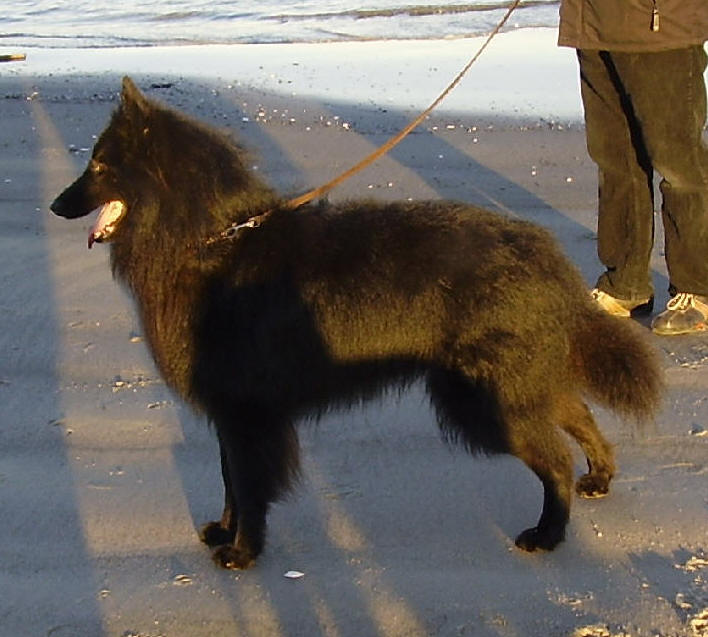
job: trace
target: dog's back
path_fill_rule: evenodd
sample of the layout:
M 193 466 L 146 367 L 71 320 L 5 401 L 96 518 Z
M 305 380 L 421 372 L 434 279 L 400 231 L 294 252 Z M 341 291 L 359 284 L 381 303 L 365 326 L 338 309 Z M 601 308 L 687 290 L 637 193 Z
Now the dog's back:
M 661 379 L 652 350 L 633 326 L 602 313 L 589 298 L 582 279 L 547 231 L 527 222 L 500 216 L 465 204 L 445 202 L 381 203 L 360 201 L 332 207 L 277 212 L 263 228 L 247 230 L 232 249 L 215 281 L 227 287 L 249 288 L 251 296 L 269 297 L 268 303 L 249 302 L 248 324 L 234 328 L 232 339 L 248 332 L 251 321 L 264 330 L 297 330 L 297 343 L 313 342 L 307 359 L 312 367 L 322 360 L 324 383 L 332 369 L 386 361 L 410 362 L 413 374 L 431 365 L 459 369 L 470 379 L 496 379 L 505 394 L 527 401 L 551 387 L 583 392 L 623 414 L 643 417 L 654 411 Z M 298 385 L 295 370 L 286 371 L 281 383 Z M 300 307 L 298 314 L 277 310 L 277 303 Z M 628 390 L 642 377 L 641 389 Z M 223 316 L 223 305 L 213 314 Z

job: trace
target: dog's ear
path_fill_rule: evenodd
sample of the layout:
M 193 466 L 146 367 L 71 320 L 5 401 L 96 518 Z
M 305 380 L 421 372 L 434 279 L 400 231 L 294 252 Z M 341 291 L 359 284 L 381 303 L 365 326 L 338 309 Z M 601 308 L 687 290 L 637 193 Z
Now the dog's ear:
M 121 104 L 122 109 L 127 112 L 139 114 L 146 117 L 150 111 L 150 104 L 131 79 L 126 75 L 122 81 Z

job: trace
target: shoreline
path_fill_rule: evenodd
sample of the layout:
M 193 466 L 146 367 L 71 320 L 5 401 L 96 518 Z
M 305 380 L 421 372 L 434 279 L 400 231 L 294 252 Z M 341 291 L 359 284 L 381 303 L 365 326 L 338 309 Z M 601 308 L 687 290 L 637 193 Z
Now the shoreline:
M 99 80 L 131 75 L 152 83 L 162 84 L 177 80 L 201 81 L 211 90 L 238 87 L 289 97 L 351 103 L 363 106 L 421 111 L 429 106 L 481 46 L 487 36 L 468 38 L 257 44 L 198 44 L 105 48 L 29 48 L 23 51 L 0 46 L 0 54 L 25 54 L 26 60 L 0 65 L 0 78 L 85 77 Z M 573 49 L 557 46 L 557 28 L 530 27 L 498 34 L 460 83 L 435 109 L 434 113 L 482 116 L 493 119 L 576 124 L 584 124 L 576 55 Z M 705 73 L 708 94 L 708 68 Z
M 283 95 L 418 110 L 426 108 L 459 72 L 486 38 L 468 39 L 281 44 L 188 45 L 175 47 L 131 47 L 111 49 L 35 49 L 26 51 L 27 61 L 0 68 L 0 77 L 25 77 L 128 74 L 165 82 L 171 78 L 196 78 L 216 86 L 244 86 Z M 456 89 L 437 107 L 436 112 L 469 112 L 490 116 L 535 119 L 579 121 L 582 116 L 574 51 L 556 46 L 557 29 L 534 28 L 498 34 Z

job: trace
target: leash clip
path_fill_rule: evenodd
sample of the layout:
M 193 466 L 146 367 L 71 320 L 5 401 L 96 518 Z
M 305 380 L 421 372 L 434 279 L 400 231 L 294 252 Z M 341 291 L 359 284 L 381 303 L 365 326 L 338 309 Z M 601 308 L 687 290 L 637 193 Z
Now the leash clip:
M 234 223 L 224 230 L 219 233 L 218 235 L 207 238 L 204 243 L 208 246 L 223 241 L 231 241 L 235 239 L 243 228 L 255 228 L 259 226 L 261 222 L 261 220 L 255 217 L 241 223 Z
M 260 224 L 258 224 L 255 219 L 249 219 L 248 221 L 241 223 L 236 224 L 236 222 L 223 231 L 220 236 L 225 240 L 233 240 L 237 235 L 241 229 L 246 228 L 253 228 Z

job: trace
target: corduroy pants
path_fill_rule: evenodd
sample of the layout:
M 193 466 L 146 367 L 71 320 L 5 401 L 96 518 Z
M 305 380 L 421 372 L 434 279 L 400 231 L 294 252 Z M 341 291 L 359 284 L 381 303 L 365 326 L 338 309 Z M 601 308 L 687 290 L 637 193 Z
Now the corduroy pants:
M 599 168 L 598 235 L 598 256 L 606 269 L 596 286 L 618 299 L 641 300 L 654 294 L 649 266 L 654 237 L 654 170 L 661 176 L 662 214 L 665 237 L 665 252 L 671 293 L 686 292 L 708 296 L 708 149 L 702 140 L 706 117 L 706 90 L 703 73 L 706 67 L 706 53 L 701 45 L 652 53 L 636 53 L 578 50 L 588 152 Z

